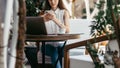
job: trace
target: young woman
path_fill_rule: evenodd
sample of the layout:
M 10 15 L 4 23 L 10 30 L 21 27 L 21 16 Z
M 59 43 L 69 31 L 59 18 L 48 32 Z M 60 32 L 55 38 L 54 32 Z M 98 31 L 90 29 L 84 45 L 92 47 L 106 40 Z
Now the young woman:
M 45 23 L 49 34 L 60 34 L 63 33 L 61 34 L 65 33 L 69 33 L 69 20 L 68 22 L 69 18 L 69 14 L 64 5 L 62 1 L 63 0 L 46 0 L 46 6 L 47 4 L 46 9 L 48 10 L 46 10 L 44 15 L 43 16 L 46 23 Z M 54 67 L 57 60 L 59 53 L 58 55 L 58 50 L 62 47 L 63 47 L 64 42 L 46 42 L 46 48 L 45 52 L 47 52 L 44 54 L 51 57 L 51 60 Z M 55 68 L 61 68 L 62 59 L 58 61 Z M 59 57 L 62 58 L 62 57 L 63 56 Z

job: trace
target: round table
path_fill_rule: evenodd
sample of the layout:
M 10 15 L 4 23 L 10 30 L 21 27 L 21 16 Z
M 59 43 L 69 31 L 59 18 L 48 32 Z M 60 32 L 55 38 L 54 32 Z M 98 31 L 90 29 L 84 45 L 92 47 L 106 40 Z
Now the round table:
M 80 38 L 80 34 L 57 34 L 43 35 L 31 35 L 27 34 L 26 37 L 26 41 L 33 42 L 38 42 L 37 45 L 39 50 L 39 42 L 42 42 L 43 49 L 42 58 L 42 62 L 43 68 L 45 68 L 45 42 L 51 42 L 60 41 L 64 41 L 72 39 L 76 39 Z M 64 43 L 64 45 L 65 45 L 65 44 Z

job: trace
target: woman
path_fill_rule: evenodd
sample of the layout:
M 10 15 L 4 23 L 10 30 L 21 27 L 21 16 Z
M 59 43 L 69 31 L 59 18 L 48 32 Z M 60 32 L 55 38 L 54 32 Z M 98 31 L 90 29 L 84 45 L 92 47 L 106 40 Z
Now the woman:
M 47 22 L 45 23 L 48 31 L 48 34 L 59 34 L 63 33 L 61 34 L 65 33 L 69 33 L 69 21 L 68 23 L 69 18 L 69 14 L 64 5 L 62 1 L 63 0 L 46 0 L 46 4 L 47 6 L 46 7 L 47 11 L 46 9 L 44 16 L 43 14 L 44 20 Z M 46 42 L 46 52 L 45 50 L 46 53 L 44 54 L 51 57 L 51 60 L 54 67 L 57 60 L 58 56 L 58 49 L 62 48 L 64 43 L 65 42 Z M 62 59 L 58 61 L 55 68 L 61 68 Z M 62 58 L 61 56 L 60 58 Z

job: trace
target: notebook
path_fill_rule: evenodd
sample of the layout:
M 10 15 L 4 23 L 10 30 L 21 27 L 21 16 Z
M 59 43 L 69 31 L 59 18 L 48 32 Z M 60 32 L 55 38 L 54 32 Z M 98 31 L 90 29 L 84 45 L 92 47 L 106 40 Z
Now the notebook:
M 27 21 L 26 26 L 26 34 L 37 35 L 46 35 L 47 33 L 47 32 L 46 28 L 45 23 L 42 17 L 26 17 L 26 23 Z

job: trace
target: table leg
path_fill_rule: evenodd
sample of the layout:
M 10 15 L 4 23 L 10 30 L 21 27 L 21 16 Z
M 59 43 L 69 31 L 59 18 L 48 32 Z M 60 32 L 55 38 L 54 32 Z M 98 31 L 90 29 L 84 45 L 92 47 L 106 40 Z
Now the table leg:
M 67 41 L 65 41 L 62 47 L 58 48 L 58 55 L 59 53 L 57 60 L 55 64 L 55 68 L 56 68 L 56 66 L 58 62 L 59 61 L 60 61 L 61 67 L 62 68 L 62 59 L 63 55 L 62 50 L 63 50 L 65 46 Z
M 42 48 L 43 46 L 42 55 L 42 68 L 45 68 L 45 42 L 42 42 Z

